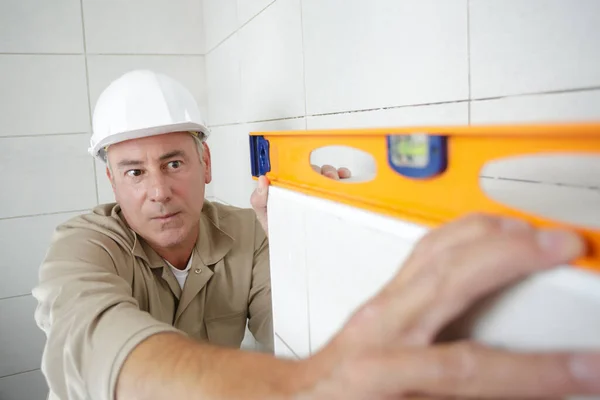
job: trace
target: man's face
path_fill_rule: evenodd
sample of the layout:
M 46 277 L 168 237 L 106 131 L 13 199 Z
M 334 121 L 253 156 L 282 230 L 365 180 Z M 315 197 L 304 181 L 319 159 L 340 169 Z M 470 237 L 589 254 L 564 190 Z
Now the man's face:
M 175 248 L 179 245 L 195 242 L 198 232 L 198 225 L 203 205 L 206 184 L 211 181 L 210 155 L 208 147 L 204 144 L 203 158 L 204 166 L 200 158 L 195 140 L 188 132 L 178 132 L 131 140 L 111 145 L 108 151 L 108 157 L 110 168 L 107 172 L 112 185 L 115 196 L 130 227 L 153 246 L 166 249 Z

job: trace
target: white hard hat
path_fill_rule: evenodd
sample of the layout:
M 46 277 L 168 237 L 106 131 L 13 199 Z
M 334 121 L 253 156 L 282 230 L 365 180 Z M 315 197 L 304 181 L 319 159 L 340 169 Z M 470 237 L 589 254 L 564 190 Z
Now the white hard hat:
M 173 132 L 188 131 L 201 134 L 202 140 L 209 136 L 209 130 L 202 117 L 198 106 L 193 96 L 183 85 L 166 75 L 146 70 L 134 70 L 123 75 L 114 81 L 103 91 L 98 100 L 93 114 L 93 132 L 90 142 L 89 153 L 106 161 L 106 146 L 127 140 Z

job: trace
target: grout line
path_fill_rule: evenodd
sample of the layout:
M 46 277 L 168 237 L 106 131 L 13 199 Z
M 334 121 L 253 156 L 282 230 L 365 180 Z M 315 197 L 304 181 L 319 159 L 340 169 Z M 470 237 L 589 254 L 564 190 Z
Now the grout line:
M 250 124 L 263 123 L 281 121 L 298 119 L 305 118 L 304 116 L 297 116 L 295 117 L 290 117 L 278 118 L 262 120 L 258 120 L 246 122 L 239 122 L 220 124 L 209 125 L 209 128 L 215 128 L 233 126 L 245 125 Z
M 471 39 L 470 24 L 470 0 L 467 0 L 467 45 L 468 77 L 468 96 L 469 100 L 468 105 L 468 125 L 471 125 L 471 111 L 472 89 L 471 66 L 471 42 L 470 37 Z
M 565 188 L 574 189 L 582 189 L 595 191 L 600 190 L 600 187 L 592 186 L 579 185 L 566 183 L 553 182 L 543 181 L 539 181 L 526 179 L 512 178 L 499 176 L 495 177 L 495 176 L 480 175 L 480 179 L 481 178 L 492 180 L 496 180 L 522 183 L 542 185 L 549 186 L 557 186 Z
M 546 95 L 563 94 L 585 92 L 595 91 L 600 90 L 600 86 L 590 86 L 588 87 L 583 87 L 567 89 L 561 89 L 553 90 L 538 92 L 530 92 L 518 94 L 512 94 L 501 96 L 497 96 L 474 98 L 470 101 L 484 101 L 504 99 L 510 98 L 521 97 L 528 97 Z
M 278 0 L 273 0 L 266 6 L 247 21 L 240 26 L 221 40 L 215 45 L 207 51 L 206 51 L 204 55 L 208 55 L 209 54 L 216 49 L 242 29 L 271 6 L 273 4 Z M 236 21 L 239 17 L 240 16 L 236 14 Z M 237 6 L 236 9 L 237 11 Z
M 121 56 L 125 57 L 138 56 L 154 56 L 177 57 L 202 57 L 207 54 L 201 53 L 186 53 L 188 54 L 180 53 L 93 53 L 88 53 L 84 51 L 83 53 L 63 53 L 59 52 L 51 53 L 47 53 L 33 52 L 29 53 L 7 52 L 0 52 L 0 56 L 22 56 L 26 55 L 33 56 L 86 56 L 84 55 L 93 56 Z M 82 34 L 85 36 L 85 33 Z
M 156 56 L 165 57 L 203 57 L 207 54 L 201 53 L 193 53 L 189 54 L 177 53 L 97 53 L 91 52 L 93 53 L 85 53 L 89 56 L 121 56 L 125 57 L 138 56 L 158 57 Z
M 304 111 L 305 121 L 304 119 L 305 130 L 309 129 L 308 128 L 307 118 L 307 84 L 306 73 L 305 50 L 304 30 L 303 15 L 303 1 L 301 0 L 299 2 L 300 9 L 301 35 L 301 41 L 302 63 L 303 78 L 304 102 Z
M 88 67 L 87 50 L 85 23 L 83 0 L 80 0 L 80 7 L 82 30 L 83 44 L 85 65 L 86 83 L 86 89 L 87 95 L 88 107 L 89 129 L 90 133 L 93 132 L 92 123 L 93 114 L 92 110 L 90 88 L 89 69 Z M 96 161 L 94 156 L 91 161 L 93 170 L 95 193 L 96 200 L 96 204 L 99 204 L 99 195 L 98 180 L 96 166 Z
M 39 367 L 38 369 L 29 370 L 11 374 L 3 376 L 0 376 L 0 379 L 11 377 L 24 374 L 33 372 L 40 371 Z
M 0 217 L 0 221 L 9 220 L 11 220 L 23 218 L 31 218 L 36 217 L 51 216 L 65 214 L 80 213 L 85 212 L 89 212 L 89 209 L 82 209 L 78 210 L 63 211 L 44 213 L 23 215 L 7 217 Z
M 12 299 L 14 299 L 26 297 L 30 297 L 32 296 L 31 293 L 29 293 L 25 294 L 17 295 L 5 297 L 0 297 L 0 301 Z
M 32 52 L 0 52 L 0 55 L 5 56 L 26 56 L 24 55 L 33 56 L 67 56 L 80 55 L 78 56 L 84 55 L 84 53 L 72 52 L 56 52 L 52 53 Z
M 0 139 L 8 138 L 12 139 L 23 138 L 32 138 L 49 137 L 70 136 L 88 134 L 88 132 L 67 132 L 63 133 L 53 133 L 37 134 L 15 135 L 8 135 L 4 136 L 0 135 Z

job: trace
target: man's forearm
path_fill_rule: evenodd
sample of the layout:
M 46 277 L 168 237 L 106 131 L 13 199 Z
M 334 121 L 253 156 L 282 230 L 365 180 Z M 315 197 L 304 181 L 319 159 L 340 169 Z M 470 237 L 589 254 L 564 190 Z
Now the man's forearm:
M 313 383 L 318 372 L 313 368 L 308 366 L 308 361 L 297 361 L 277 359 L 269 355 L 222 348 L 195 342 L 181 335 L 173 333 L 153 335 L 136 347 L 128 357 L 122 369 L 117 383 L 116 400 L 149 400 L 171 398 L 180 400 L 193 399 L 281 399 L 293 397 L 294 394 L 308 389 Z

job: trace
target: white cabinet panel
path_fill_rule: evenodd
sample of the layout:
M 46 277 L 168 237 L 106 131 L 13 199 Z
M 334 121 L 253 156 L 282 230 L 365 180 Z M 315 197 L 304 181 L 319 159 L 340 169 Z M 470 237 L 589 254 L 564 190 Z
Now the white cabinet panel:
M 276 187 L 271 187 L 269 194 L 269 233 L 272 295 L 274 322 L 274 331 L 281 339 L 296 355 L 302 357 L 310 355 L 309 339 L 308 301 L 306 259 L 305 247 L 300 244 L 306 243 L 305 217 L 302 209 L 292 196 L 286 196 L 287 192 Z M 283 220 L 280 216 L 286 214 L 290 215 Z
M 286 344 L 276 333 L 274 339 L 275 356 L 279 358 L 292 359 L 300 359 Z
M 416 226 L 395 221 L 367 212 L 351 212 L 348 207 L 330 202 L 305 202 L 305 221 L 306 227 L 305 254 L 308 273 L 308 286 L 311 352 L 318 351 L 339 331 L 358 307 L 378 292 L 382 287 L 396 272 L 412 248 L 415 239 L 425 231 Z
M 302 41 L 302 30 L 299 0 L 278 0 L 239 31 L 240 39 L 242 103 L 243 109 L 243 122 L 250 122 L 291 117 L 305 116 Z
M 84 56 L 71 55 L 0 55 L 0 105 L 2 109 L 0 116 L 0 136 L 33 135 L 64 133 L 87 132 L 90 127 Z
M 600 2 L 593 0 L 504 0 L 500 1 L 470 0 L 471 98 L 481 98 L 587 87 L 600 86 Z
M 0 152 L 0 186 L 6 194 L 10 192 L 11 196 L 0 196 L 0 218 L 63 212 L 91 209 L 96 203 L 96 195 L 93 158 L 87 153 L 89 134 L 76 134 L 74 135 L 58 135 L 30 137 L 3 138 Z
M 103 54 L 133 54 L 137 53 L 156 54 L 204 54 L 204 37 L 202 4 L 201 0 L 117 0 L 107 1 L 83 0 L 87 48 L 88 53 Z
M 0 379 L 0 399 L 5 400 L 46 400 L 48 395 L 48 387 L 44 377 L 40 370 L 33 371 L 6 377 Z
M 0 300 L 0 377 L 33 370 L 40 368 L 42 353 L 45 340 L 45 335 L 36 325 L 34 319 L 34 313 L 37 302 L 32 296 L 26 296 Z
M 51 2 L 44 0 L 2 0 L 0 4 L 0 52 L 13 53 L 83 53 L 83 39 L 80 0 L 55 0 Z
M 467 9 L 467 0 L 304 0 L 302 4 L 307 104 L 307 114 L 314 114 L 404 105 L 463 100 L 468 98 Z
M 0 298 L 11 297 L 29 294 L 38 281 L 38 272 L 51 240 L 52 234 L 57 225 L 76 215 L 76 213 L 67 213 L 32 217 L 16 218 L 0 220 L 0 250 L 2 254 L 0 261 L 0 270 L 4 274 L 0 282 Z

